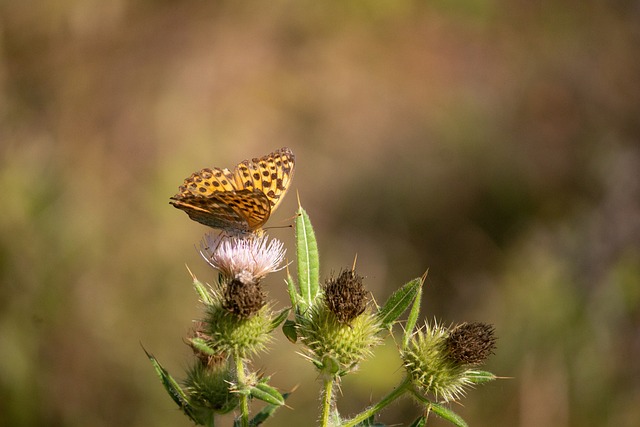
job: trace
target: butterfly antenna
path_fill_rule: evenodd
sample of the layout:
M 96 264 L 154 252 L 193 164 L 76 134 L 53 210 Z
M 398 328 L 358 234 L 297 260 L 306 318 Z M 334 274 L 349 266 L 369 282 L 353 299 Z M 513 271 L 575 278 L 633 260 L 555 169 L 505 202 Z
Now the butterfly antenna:
M 272 229 L 290 228 L 293 228 L 293 225 L 291 224 L 287 224 L 289 225 L 276 226 L 272 226 L 263 228 L 262 230 L 264 231 Z

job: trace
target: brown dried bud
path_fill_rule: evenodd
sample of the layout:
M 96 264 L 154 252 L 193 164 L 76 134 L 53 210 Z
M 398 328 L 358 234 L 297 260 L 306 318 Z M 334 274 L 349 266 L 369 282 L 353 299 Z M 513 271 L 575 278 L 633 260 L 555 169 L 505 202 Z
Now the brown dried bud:
M 250 282 L 244 283 L 241 280 L 235 279 L 227 284 L 224 294 L 223 308 L 238 317 L 245 319 L 249 318 L 258 312 L 266 303 L 266 296 L 260 286 L 259 282 Z
M 327 280 L 324 287 L 325 299 L 327 306 L 330 311 L 334 313 L 339 322 L 343 323 L 347 323 L 363 313 L 366 307 L 366 291 L 362 282 L 363 277 L 358 275 L 352 270 L 343 270 L 336 279 L 332 278 Z
M 451 331 L 446 341 L 448 352 L 448 356 L 454 361 L 460 364 L 464 364 L 477 365 L 483 363 L 496 347 L 495 342 L 494 329 L 491 325 L 479 322 L 472 323 L 463 323 Z

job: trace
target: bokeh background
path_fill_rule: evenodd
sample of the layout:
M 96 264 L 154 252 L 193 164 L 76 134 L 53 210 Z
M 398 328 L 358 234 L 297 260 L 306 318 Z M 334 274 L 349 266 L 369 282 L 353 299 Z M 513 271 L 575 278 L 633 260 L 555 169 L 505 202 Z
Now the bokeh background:
M 0 426 L 190 426 L 165 393 L 141 348 L 143 343 L 178 378 L 192 359 L 182 340 L 200 311 L 185 264 L 205 282 L 216 278 L 194 249 L 206 229 L 167 203 L 185 177 L 204 166 L 228 166 L 287 145 L 298 155 L 292 190 L 269 224 L 275 227 L 290 224 L 296 208 L 296 191 L 313 221 L 319 241 L 322 277 L 351 265 L 357 252 L 359 271 L 379 303 L 398 287 L 428 270 L 422 316 L 444 322 L 482 321 L 494 324 L 500 341 L 486 369 L 508 378 L 477 388 L 455 407 L 472 426 L 633 426 L 640 421 L 640 6 L 637 1 L 375 0 L 335 1 L 209 2 L 204 1 L 0 1 Z M 269 425 L 314 425 L 320 396 L 315 373 L 278 330 L 269 351 L 255 361 L 281 390 L 298 389 Z M 351 415 L 382 395 L 402 377 L 391 340 L 342 385 L 341 410 Z M 407 424 L 419 413 L 409 400 L 386 409 L 382 421 Z M 279 308 L 287 305 L 282 272 L 269 277 L 269 291 Z M 292 230 L 283 228 L 270 230 L 293 253 Z

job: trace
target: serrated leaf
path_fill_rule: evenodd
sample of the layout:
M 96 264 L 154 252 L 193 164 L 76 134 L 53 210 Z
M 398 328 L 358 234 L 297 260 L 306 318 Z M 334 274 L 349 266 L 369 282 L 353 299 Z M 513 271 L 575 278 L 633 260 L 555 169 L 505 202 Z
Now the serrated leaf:
M 269 330 L 269 332 L 273 331 L 276 328 L 287 318 L 289 314 L 290 308 L 286 308 L 282 310 L 272 319 L 271 324 L 271 326 Z
M 290 320 L 286 320 L 283 325 L 282 328 L 283 332 L 285 336 L 290 342 L 295 343 L 297 342 L 297 330 L 295 321 Z
M 161 366 L 157 359 L 143 348 L 143 350 L 151 362 L 165 389 L 172 399 L 179 407 L 191 420 L 197 424 L 203 424 L 202 420 L 200 420 L 197 414 L 198 410 L 190 403 L 187 396 L 179 385 L 171 376 L 166 369 Z
M 308 307 L 312 305 L 319 291 L 319 257 L 316 239 L 309 217 L 302 207 L 299 207 L 296 219 L 295 226 L 298 280 L 298 284 L 300 288 L 301 298 Z
M 415 278 L 393 293 L 385 303 L 378 313 L 378 314 L 382 327 L 389 328 L 407 308 L 415 298 L 415 297 L 422 285 L 422 278 Z
M 436 403 L 431 403 L 430 408 L 433 413 L 459 427 L 468 427 L 467 423 L 457 414 L 450 409 L 446 407 Z

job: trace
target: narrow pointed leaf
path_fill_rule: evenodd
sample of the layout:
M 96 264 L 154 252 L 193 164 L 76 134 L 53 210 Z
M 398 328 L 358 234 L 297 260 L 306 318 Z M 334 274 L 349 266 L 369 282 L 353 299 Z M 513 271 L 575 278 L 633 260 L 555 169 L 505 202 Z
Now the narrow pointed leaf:
M 398 318 L 407 308 L 415 298 L 422 284 L 421 278 L 416 278 L 409 282 L 392 294 L 378 313 L 382 327 L 387 328 L 391 327 Z
M 457 414 L 450 409 L 444 406 L 435 403 L 431 403 L 431 411 L 435 414 L 448 421 L 458 427 L 468 427 L 467 423 Z
M 306 212 L 300 206 L 295 225 L 298 278 L 298 285 L 300 286 L 301 298 L 307 306 L 312 305 L 319 291 L 319 257 L 317 245 L 312 225 Z
M 253 427 L 258 426 L 264 422 L 273 415 L 276 410 L 283 405 L 275 405 L 269 404 L 260 411 L 250 420 L 249 425 Z M 285 393 L 282 395 L 283 403 L 285 399 L 286 400 L 291 393 Z M 239 421 L 241 420 L 237 420 L 239 424 L 234 423 L 234 427 L 240 427 Z
M 412 334 L 418 319 L 420 310 L 422 291 L 422 285 L 425 280 L 421 279 L 421 283 L 417 290 L 416 294 L 414 298 L 413 303 L 406 322 L 404 335 L 403 339 L 404 347 L 406 347 Z
M 216 354 L 215 350 L 211 348 L 206 340 L 202 338 L 195 337 L 188 340 L 189 344 L 195 349 L 206 355 L 212 356 Z
M 480 384 L 492 381 L 497 378 L 493 373 L 485 371 L 468 370 L 465 374 L 473 384 Z
M 292 307 L 297 307 L 302 301 L 297 291 L 293 277 L 287 272 L 287 277 L 285 281 L 289 295 Z
M 251 396 L 255 398 L 263 401 L 270 404 L 279 406 L 284 405 L 285 402 L 283 396 L 274 388 L 265 383 L 258 383 L 256 386 L 251 388 Z
M 162 384 L 169 395 L 180 408 L 191 420 L 197 424 L 203 424 L 197 415 L 197 409 L 191 405 L 187 396 L 179 385 L 171 376 L 166 369 L 161 366 L 161 365 L 153 355 L 149 353 L 143 347 L 143 349 L 148 357 L 161 380 Z
M 207 285 L 199 281 L 196 277 L 192 275 L 193 279 L 193 284 L 194 288 L 200 299 L 203 303 L 209 305 L 213 303 L 212 298 Z

